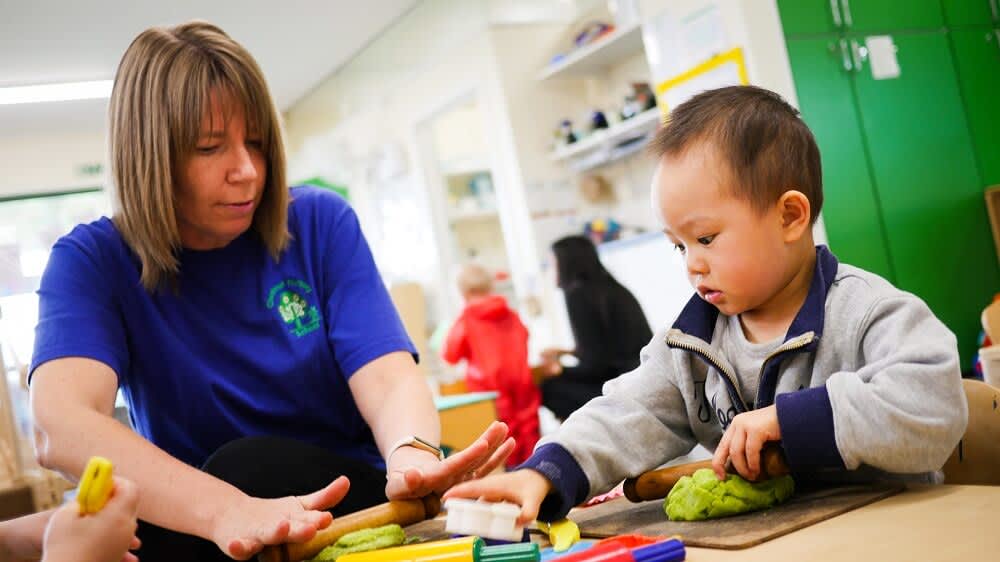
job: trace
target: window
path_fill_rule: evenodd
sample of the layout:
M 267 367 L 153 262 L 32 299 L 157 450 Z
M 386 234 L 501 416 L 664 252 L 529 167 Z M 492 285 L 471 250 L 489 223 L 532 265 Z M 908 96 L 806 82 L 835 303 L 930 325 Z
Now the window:
M 37 322 L 37 289 L 52 247 L 56 241 L 78 224 L 90 222 L 110 213 L 110 201 L 107 193 L 99 188 L 74 192 L 6 199 L 0 199 L 0 345 L 3 355 L 3 363 L 14 372 L 12 376 L 16 377 L 21 366 L 30 363 L 34 339 L 34 329 Z

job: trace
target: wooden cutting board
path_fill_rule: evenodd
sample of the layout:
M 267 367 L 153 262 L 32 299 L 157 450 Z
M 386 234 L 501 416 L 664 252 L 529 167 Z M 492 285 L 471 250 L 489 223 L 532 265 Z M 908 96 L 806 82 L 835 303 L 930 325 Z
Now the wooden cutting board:
M 637 504 L 621 498 L 591 507 L 573 510 L 569 517 L 579 525 L 582 537 L 601 538 L 625 534 L 640 534 L 650 536 L 664 536 L 681 535 L 687 546 L 724 549 L 740 549 L 750 547 L 874 502 L 903 491 L 905 486 L 889 484 L 874 486 L 845 486 L 797 493 L 786 503 L 770 510 L 714 520 L 695 522 L 673 522 L 666 519 L 661 500 Z M 437 518 L 406 527 L 407 535 L 425 540 L 439 540 L 451 538 L 445 530 L 444 515 Z
M 578 524 L 583 537 L 599 538 L 632 533 L 653 536 L 665 536 L 680 535 L 687 546 L 724 549 L 738 549 L 750 547 L 874 502 L 900 492 L 905 488 L 901 485 L 890 484 L 873 486 L 845 486 L 797 493 L 786 503 L 768 510 L 713 520 L 693 522 L 670 522 L 664 513 L 662 500 L 635 504 L 623 498 L 572 512 L 569 517 Z

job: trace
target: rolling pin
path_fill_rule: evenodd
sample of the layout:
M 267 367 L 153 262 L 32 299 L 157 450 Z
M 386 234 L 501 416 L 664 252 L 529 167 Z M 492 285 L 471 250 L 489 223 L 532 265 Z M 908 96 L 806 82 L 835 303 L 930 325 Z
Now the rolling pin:
M 691 475 L 696 471 L 703 468 L 712 468 L 711 460 L 679 465 L 648 471 L 634 478 L 630 478 L 625 481 L 623 488 L 625 496 L 632 502 L 639 502 L 664 498 L 672 488 L 682 477 Z M 762 470 L 758 480 L 773 478 L 789 474 L 789 470 L 781 447 L 776 442 L 765 445 L 761 453 L 761 466 Z M 735 473 L 731 463 L 727 463 L 727 472 Z
M 345 534 L 367 528 L 377 527 L 395 523 L 404 526 L 435 517 L 440 511 L 441 505 L 439 496 L 432 494 L 422 499 L 396 500 L 378 505 L 350 514 L 335 518 L 328 527 L 319 531 L 312 539 L 303 543 L 288 543 L 281 545 L 265 547 L 258 557 L 258 562 L 298 562 L 313 558 L 324 548 L 334 543 Z

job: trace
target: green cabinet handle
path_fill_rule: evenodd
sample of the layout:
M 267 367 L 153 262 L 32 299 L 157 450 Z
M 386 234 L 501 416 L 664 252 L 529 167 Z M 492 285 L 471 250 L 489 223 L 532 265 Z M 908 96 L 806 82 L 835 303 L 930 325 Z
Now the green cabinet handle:
M 830 6 L 831 12 L 833 19 L 834 25 L 839 28 L 842 27 L 843 23 L 841 17 L 838 6 L 838 0 L 830 0 Z M 990 0 L 991 2 L 994 0 Z
M 841 55 L 842 64 L 845 71 L 849 73 L 853 70 L 852 62 L 847 50 L 847 40 L 843 38 L 839 39 L 839 44 Z
M 849 28 L 853 25 L 852 16 L 850 6 L 850 0 L 841 0 L 842 3 L 843 17 L 845 25 Z

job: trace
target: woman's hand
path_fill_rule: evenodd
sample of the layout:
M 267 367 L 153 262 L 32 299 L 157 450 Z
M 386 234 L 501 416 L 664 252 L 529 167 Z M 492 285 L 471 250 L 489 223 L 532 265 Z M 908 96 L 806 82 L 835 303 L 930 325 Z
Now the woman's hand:
M 558 363 L 560 358 L 564 355 L 571 353 L 570 351 L 558 348 L 546 348 L 540 354 L 543 363 Z
M 411 447 L 401 447 L 392 453 L 387 461 L 387 476 L 386 495 L 390 499 L 420 498 L 433 492 L 441 493 L 457 483 L 484 476 L 502 465 L 514 448 L 514 439 L 509 437 L 506 424 L 494 421 L 481 436 L 469 447 L 448 457 L 442 461 L 429 452 Z
M 332 515 L 325 510 L 331 508 L 341 501 L 348 491 L 349 485 L 348 478 L 341 476 L 323 489 L 306 496 L 263 499 L 245 496 L 244 501 L 234 505 L 217 519 L 211 536 L 220 549 L 229 556 L 238 560 L 247 560 L 267 545 L 275 545 L 290 542 L 304 542 L 314 537 L 317 531 L 327 527 L 332 522 Z
M 137 524 L 138 494 L 136 486 L 129 480 L 115 477 L 112 495 L 105 506 L 97 513 L 81 515 L 76 501 L 67 503 L 53 513 L 46 528 L 42 550 L 44 562 L 134 562 L 138 559 L 128 551 L 141 546 L 135 535 Z

